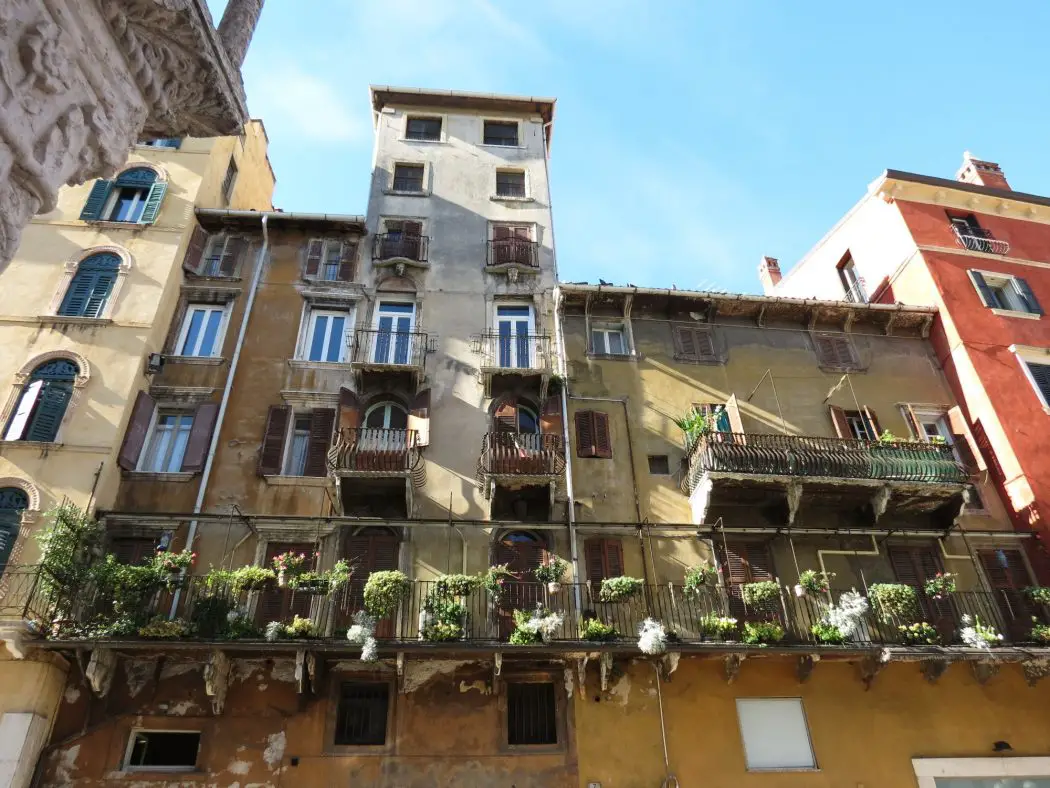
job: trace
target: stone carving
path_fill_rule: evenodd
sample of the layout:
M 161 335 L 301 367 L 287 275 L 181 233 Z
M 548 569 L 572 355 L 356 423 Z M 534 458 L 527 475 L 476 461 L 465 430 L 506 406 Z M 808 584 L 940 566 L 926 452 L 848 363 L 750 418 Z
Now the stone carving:
M 117 654 L 111 650 L 106 648 L 97 648 L 92 651 L 85 673 L 89 683 L 92 689 L 98 697 L 105 697 L 110 690 L 114 676 L 117 663 Z
M 221 715 L 225 704 L 232 664 L 224 652 L 220 650 L 214 650 L 210 656 L 209 660 L 204 669 L 204 677 L 206 694 L 212 698 L 211 704 L 215 715 Z

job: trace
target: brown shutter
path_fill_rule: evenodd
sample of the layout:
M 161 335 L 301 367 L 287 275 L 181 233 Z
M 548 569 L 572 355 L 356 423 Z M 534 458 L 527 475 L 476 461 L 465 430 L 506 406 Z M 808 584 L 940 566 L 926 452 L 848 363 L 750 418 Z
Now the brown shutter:
M 209 237 L 208 233 L 199 225 L 195 225 L 189 241 L 183 263 L 183 269 L 191 273 L 199 274 L 203 258 L 203 253 Z
M 245 239 L 238 237 L 232 237 L 227 240 L 222 258 L 220 264 L 220 273 L 224 276 L 234 276 L 236 272 L 247 243 Z
M 744 548 L 751 582 L 769 581 L 774 579 L 772 559 L 767 544 L 762 542 L 746 542 Z
M 979 550 L 977 553 L 989 583 L 994 590 L 1019 590 L 1032 584 L 1030 576 L 1020 551 L 1015 549 L 1002 549 L 1000 550 Z
M 924 440 L 925 433 L 919 421 L 910 404 L 906 404 L 901 407 L 902 413 L 909 428 L 912 434 L 913 439 L 917 441 Z
M 866 406 L 863 406 L 863 413 L 867 421 L 868 426 L 875 432 L 872 440 L 877 440 L 882 433 L 882 430 L 876 416 L 875 412 Z
M 698 360 L 713 359 L 717 356 L 714 343 L 714 339 L 712 331 L 707 329 L 698 328 L 693 331 L 696 344 L 696 348 Z
M 540 432 L 544 434 L 562 435 L 563 431 L 563 422 L 561 408 L 561 399 L 560 395 L 555 395 L 549 397 L 544 401 L 539 420 Z
M 962 463 L 970 473 L 987 470 L 985 461 L 963 413 L 958 405 L 949 410 L 948 417 L 953 440 L 953 445 Z
M 109 547 L 109 552 L 114 555 L 117 562 L 130 565 L 142 565 L 154 557 L 157 551 L 156 540 L 146 537 L 118 537 L 111 540 Z
M 315 409 L 311 412 L 310 425 L 310 432 L 304 471 L 305 476 L 323 477 L 327 475 L 327 456 L 331 441 L 331 437 L 336 413 L 335 409 L 329 408 Z
M 844 439 L 853 439 L 854 437 L 850 429 L 845 416 L 845 411 L 840 407 L 832 405 L 828 407 L 830 417 L 837 437 Z
M 282 470 L 282 460 L 290 411 L 287 406 L 270 406 L 261 446 L 256 472 L 260 475 L 279 475 Z
M 594 432 L 595 456 L 599 458 L 612 458 L 613 452 L 608 414 L 602 411 L 593 411 L 592 416 L 594 424 Z
M 339 413 L 339 430 L 359 428 L 361 426 L 362 416 L 362 409 L 358 398 L 354 392 L 345 388 L 340 388 Z
M 677 355 L 680 360 L 696 360 L 698 356 L 695 340 L 695 336 L 691 327 L 685 326 L 675 326 L 673 332 Z
M 504 240 L 512 237 L 512 229 L 504 226 L 495 226 L 493 229 L 493 240 Z
M 929 579 L 941 570 L 941 564 L 933 550 L 926 547 L 910 547 L 894 546 L 889 548 L 888 554 L 893 571 L 899 582 L 919 588 Z
M 516 398 L 508 395 L 495 410 L 493 414 L 493 426 L 495 432 L 518 432 L 518 410 Z
M 404 235 L 414 237 L 418 237 L 422 235 L 422 223 L 417 221 L 411 221 L 407 220 L 401 223 Z
M 622 549 L 622 543 L 620 539 L 603 539 L 606 577 L 621 577 L 624 573 L 624 565 Z
M 724 581 L 731 585 L 738 585 L 750 582 L 745 558 L 746 552 L 746 543 L 730 542 L 724 543 L 716 543 L 716 551 L 721 559 Z
M 408 419 L 408 429 L 415 431 L 416 446 L 429 446 L 429 438 L 431 395 L 430 389 L 425 389 L 417 394 L 411 404 Z
M 339 281 L 352 281 L 355 277 L 355 268 L 358 244 L 356 240 L 343 240 L 340 261 L 337 277 Z
M 304 269 L 304 276 L 309 277 L 314 277 L 318 276 L 324 252 L 324 240 L 316 238 L 310 240 L 308 244 Z
M 730 424 L 732 433 L 744 434 L 744 431 L 737 397 L 734 393 L 727 401 L 725 407 Z
M 587 580 L 591 582 L 599 582 L 606 578 L 605 551 L 604 540 L 600 538 L 589 538 L 585 540 L 584 549 L 586 565 L 586 572 Z
M 577 455 L 581 457 L 596 457 L 593 411 L 578 411 L 574 415 Z
M 259 594 L 255 617 L 257 625 L 264 626 L 271 621 L 289 622 L 294 616 L 309 617 L 311 595 L 294 593 L 289 589 L 269 588 Z M 314 567 L 314 546 L 307 542 L 296 543 L 286 542 L 269 542 L 263 567 L 272 568 L 273 558 L 285 552 L 303 553 L 307 558 L 306 567 Z
M 118 464 L 122 469 L 131 471 L 136 468 L 146 439 L 155 406 L 153 398 L 146 392 L 140 391 L 137 395 L 118 457 Z
M 206 401 L 198 406 L 195 413 L 183 460 L 182 471 L 187 472 L 200 472 L 203 468 L 209 451 L 212 434 L 216 422 L 219 404 Z

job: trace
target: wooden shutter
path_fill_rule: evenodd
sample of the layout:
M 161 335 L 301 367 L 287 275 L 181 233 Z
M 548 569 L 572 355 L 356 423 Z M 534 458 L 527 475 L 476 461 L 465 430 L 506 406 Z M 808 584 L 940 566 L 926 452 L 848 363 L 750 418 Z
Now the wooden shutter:
M 151 187 L 145 202 L 144 208 L 138 223 L 141 224 L 152 224 L 157 220 L 164 196 L 165 196 L 167 188 L 167 183 L 161 182 L 155 182 Z
M 360 428 L 362 417 L 362 410 L 358 398 L 354 392 L 345 388 L 340 388 L 339 413 L 339 430 Z
M 724 581 L 733 586 L 754 582 L 774 580 L 773 564 L 768 545 L 764 542 L 741 540 L 729 540 L 724 543 L 716 541 L 716 552 L 722 564 Z
M 977 550 L 978 557 L 990 585 L 995 590 L 1020 590 L 1031 585 L 1031 579 L 1020 551 L 1015 549 Z
M 844 368 L 856 366 L 856 360 L 851 341 L 848 337 L 825 334 L 817 334 L 812 337 L 818 360 L 818 365 L 823 367 Z
M 209 234 L 199 225 L 195 225 L 188 244 L 186 253 L 183 262 L 183 269 L 194 274 L 199 274 L 202 266 L 204 251 L 209 239 Z
M 120 563 L 132 565 L 143 565 L 153 558 L 157 551 L 156 541 L 146 537 L 117 537 L 112 539 L 109 545 L 109 552 L 115 556 L 116 560 Z
M 925 582 L 941 571 L 941 566 L 935 552 L 930 547 L 913 547 L 893 546 L 887 551 L 890 562 L 898 582 L 918 588 L 922 587 Z
M 136 469 L 146 439 L 155 406 L 153 398 L 146 391 L 141 391 L 137 394 L 118 457 L 118 464 L 122 469 L 130 471 Z
M 509 571 L 520 579 L 525 579 L 530 573 L 544 562 L 546 550 L 542 541 L 536 540 L 526 540 L 511 542 L 508 534 L 495 545 L 494 555 L 496 564 L 506 564 Z
M 279 475 L 282 470 L 282 461 L 290 413 L 290 409 L 286 406 L 270 406 L 261 446 L 256 472 L 260 475 Z
M 99 179 L 93 185 L 79 217 L 82 220 L 86 221 L 97 220 L 101 218 L 101 213 L 109 196 L 110 191 L 112 187 L 112 181 L 103 179 Z
M 25 438 L 29 441 L 48 442 L 54 441 L 72 395 L 72 384 L 64 382 L 47 381 L 41 389 L 36 404 Z
M 355 267 L 357 255 L 358 244 L 356 240 L 346 240 L 342 242 L 340 262 L 337 277 L 339 281 L 352 281 L 355 277 Z
M 230 277 L 235 275 L 243 253 L 247 245 L 246 239 L 238 237 L 230 237 L 226 242 L 223 255 L 220 262 L 220 275 Z
M 624 566 L 621 540 L 610 538 L 586 538 L 584 546 L 586 565 L 587 580 L 591 582 L 599 582 L 607 578 L 623 576 L 623 566 Z
M 1012 280 L 1012 284 L 1015 291 L 1024 303 L 1029 313 L 1042 315 L 1043 311 L 1031 288 L 1025 279 L 1015 276 Z
M 708 328 L 689 326 L 674 326 L 674 335 L 676 354 L 676 359 L 690 361 L 701 361 L 714 360 L 716 355 L 712 332 Z
M 408 429 L 415 432 L 416 446 L 429 446 L 429 438 L 431 395 L 430 389 L 425 389 L 417 394 L 411 403 L 408 418 Z
M 302 617 L 309 617 L 311 595 L 294 593 L 287 589 L 269 588 L 259 594 L 256 610 L 256 624 L 263 627 L 271 621 L 289 622 L 296 614 Z M 314 566 L 313 554 L 314 546 L 307 542 L 292 543 L 288 542 L 269 542 L 267 546 L 263 567 L 272 568 L 273 558 L 285 552 L 303 553 L 307 557 L 306 568 Z
M 910 431 L 911 431 L 913 440 L 919 441 L 925 439 L 925 433 L 915 413 L 910 404 L 905 404 L 901 406 L 901 410 Z
M 539 421 L 540 433 L 545 434 L 563 435 L 563 424 L 560 395 L 554 395 L 549 397 L 545 400 L 541 409 Z
M 735 394 L 730 396 L 725 405 L 725 411 L 730 423 L 731 431 L 739 434 L 743 434 L 744 430 L 737 397 Z
M 518 432 L 518 407 L 516 398 L 508 395 L 497 407 L 493 414 L 493 426 L 495 432 Z
M 997 307 L 998 304 L 994 294 L 991 289 L 987 284 L 982 274 L 978 271 L 970 270 L 968 273 L 975 287 L 984 306 L 992 308 Z
M 324 239 L 316 238 L 310 240 L 307 247 L 306 257 L 304 269 L 304 276 L 309 277 L 314 277 L 318 276 L 324 253 Z
M 1028 369 L 1039 391 L 1046 402 L 1050 404 L 1050 365 L 1029 362 L 1025 362 Z
M 216 422 L 219 404 L 211 402 L 206 402 L 199 405 L 195 412 L 183 460 L 182 471 L 187 472 L 198 472 L 203 469 L 208 455 L 213 430 Z
M 417 221 L 411 221 L 407 220 L 402 222 L 402 256 L 415 260 L 420 260 L 422 256 L 421 242 L 422 230 L 422 223 Z
M 114 270 L 92 270 L 81 268 L 73 277 L 58 312 L 59 315 L 97 318 L 101 315 L 118 273 Z
M 310 432 L 304 471 L 304 476 L 327 476 L 327 456 L 331 442 L 331 438 L 336 412 L 334 408 L 313 409 L 310 418 Z
M 960 407 L 955 406 L 948 411 L 948 419 L 952 436 L 953 446 L 962 464 L 970 473 L 987 470 L 987 465 Z
M 512 228 L 504 226 L 495 226 L 493 229 L 493 240 L 505 240 L 511 238 L 513 233 Z
M 398 555 L 399 541 L 394 535 L 387 532 L 371 532 L 366 531 L 347 538 L 344 550 L 344 556 L 353 565 L 355 578 L 365 580 L 370 572 L 396 570 L 398 566 Z
M 871 438 L 873 440 L 877 440 L 882 433 L 881 427 L 874 411 L 867 406 L 863 406 L 863 412 L 868 428 L 875 433 Z
M 4 439 L 9 441 L 22 439 L 26 426 L 44 386 L 44 381 L 38 380 L 31 382 L 24 387 L 20 394 L 14 414 L 8 424 Z
M 595 456 L 599 458 L 604 458 L 608 459 L 613 457 L 613 451 L 608 414 L 602 411 L 593 411 L 592 415 L 594 422 L 594 432 Z
M 574 419 L 577 454 L 580 457 L 597 457 L 594 429 L 593 411 L 579 411 L 574 414 Z
M 827 407 L 837 437 L 844 439 L 854 439 L 852 432 L 846 419 L 845 412 L 841 407 L 831 405 Z

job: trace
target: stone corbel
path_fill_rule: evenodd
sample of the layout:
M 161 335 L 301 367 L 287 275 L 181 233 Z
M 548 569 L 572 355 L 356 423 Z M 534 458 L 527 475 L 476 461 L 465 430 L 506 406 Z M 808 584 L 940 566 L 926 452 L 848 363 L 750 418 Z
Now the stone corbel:
M 893 312 L 889 317 L 886 324 L 884 328 L 884 333 L 888 336 L 892 335 L 893 330 L 899 318 L 899 312 Z
M 889 485 L 882 485 L 875 493 L 872 497 L 871 503 L 876 524 L 885 513 L 891 497 L 891 490 Z
M 516 267 L 512 267 L 507 270 L 507 278 L 510 283 L 516 283 L 519 278 L 519 271 Z
M 1032 659 L 1021 662 L 1023 672 L 1028 685 L 1033 687 L 1042 679 L 1050 675 L 1050 659 Z
M 13 624 L 0 627 L 0 639 L 2 639 L 7 650 L 15 660 L 20 660 L 26 658 L 27 648 L 27 633 L 25 627 L 20 621 Z
M 661 675 L 664 681 L 670 682 L 672 674 L 677 670 L 681 656 L 681 652 L 671 651 L 665 654 L 659 663 Z
M 727 684 L 733 684 L 739 673 L 741 665 L 746 658 L 746 654 L 742 653 L 733 653 L 727 655 L 724 659 L 724 671 Z
M 788 523 L 789 527 L 793 525 L 800 507 L 803 491 L 802 483 L 792 479 L 786 490 L 786 494 L 788 509 Z
M 501 652 L 495 652 L 494 657 L 494 677 L 497 678 L 501 675 L 503 659 L 503 656 Z
M 949 662 L 944 659 L 925 659 L 920 661 L 920 670 L 928 682 L 935 684 L 947 669 Z
M 807 323 L 807 329 L 811 332 L 815 330 L 820 318 L 821 312 L 818 308 L 811 308 L 809 312 Z
M 567 696 L 570 701 L 573 698 L 574 688 L 574 673 L 572 667 L 566 667 L 564 670 L 564 683 Z
M 820 660 L 820 654 L 808 654 L 799 656 L 796 667 L 796 673 L 800 684 L 805 683 L 810 676 L 816 663 Z
M 586 681 L 586 667 L 589 660 L 589 656 L 585 654 L 577 660 L 577 669 L 579 689 L 580 698 L 584 697 Z
M 889 654 L 883 651 L 878 651 L 866 656 L 859 664 L 860 677 L 865 686 L 865 690 L 870 690 L 872 684 L 875 678 L 878 674 L 885 666 L 889 659 Z
M 92 689 L 98 697 L 105 697 L 110 690 L 118 661 L 116 653 L 107 648 L 97 648 L 92 650 L 85 674 Z
M 993 677 L 998 674 L 1000 667 L 998 663 L 991 661 L 975 661 L 970 663 L 971 669 L 974 677 L 981 686 L 985 685 Z
M 613 666 L 613 657 L 611 652 L 606 651 L 601 653 L 599 661 L 600 669 L 600 685 L 603 692 L 608 689 L 608 678 Z
M 211 654 L 209 660 L 204 669 L 204 677 L 206 694 L 211 698 L 213 713 L 217 716 L 222 714 L 225 704 L 232 664 L 229 659 L 223 651 L 216 649 Z M 299 679 L 299 662 L 297 653 L 296 676 Z

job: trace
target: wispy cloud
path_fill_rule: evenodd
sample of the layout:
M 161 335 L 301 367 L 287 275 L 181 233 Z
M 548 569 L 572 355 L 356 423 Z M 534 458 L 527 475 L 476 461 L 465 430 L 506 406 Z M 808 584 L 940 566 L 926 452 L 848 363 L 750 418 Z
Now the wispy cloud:
M 254 63 L 245 70 L 245 81 L 252 115 L 263 119 L 271 133 L 287 133 L 303 140 L 324 143 L 351 143 L 366 139 L 370 131 L 366 123 L 367 115 L 351 109 L 346 102 L 348 97 L 333 84 L 320 76 L 308 72 L 287 62 L 267 60 Z

